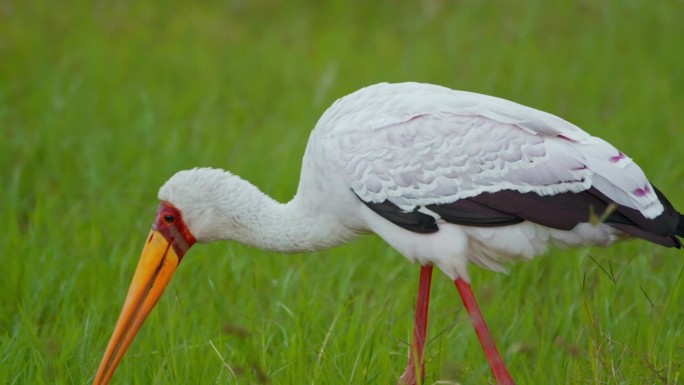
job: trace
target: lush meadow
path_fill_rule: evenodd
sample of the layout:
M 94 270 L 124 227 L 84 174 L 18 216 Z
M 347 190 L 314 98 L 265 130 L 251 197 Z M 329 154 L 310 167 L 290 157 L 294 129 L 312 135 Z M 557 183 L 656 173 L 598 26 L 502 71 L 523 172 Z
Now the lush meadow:
M 197 166 L 223 167 L 239 174 L 283 202 L 295 193 L 306 137 L 320 115 L 336 98 L 368 84 L 384 81 L 424 81 L 508 98 L 561 116 L 606 139 L 636 160 L 679 209 L 684 211 L 684 4 L 680 1 L 477 1 L 365 2 L 264 1 L 66 2 L 0 0 L 0 384 L 83 384 L 91 382 L 118 313 L 156 207 L 158 187 L 177 170 Z M 419 271 L 377 238 L 369 235 L 350 245 L 308 255 L 275 255 L 230 242 L 193 247 L 114 375 L 114 384 L 393 384 L 404 369 Z M 474 290 L 510 371 L 520 384 L 684 384 L 684 252 L 632 240 L 609 249 L 554 250 L 545 257 L 510 267 L 509 276 L 471 268 Z M 452 283 L 439 272 L 434 277 L 427 349 L 427 384 L 492 384 L 488 367 Z

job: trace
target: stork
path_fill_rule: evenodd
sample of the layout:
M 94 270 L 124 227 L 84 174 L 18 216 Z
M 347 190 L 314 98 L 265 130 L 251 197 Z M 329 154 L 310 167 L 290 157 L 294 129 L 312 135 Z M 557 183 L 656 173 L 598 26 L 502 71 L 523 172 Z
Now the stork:
M 154 306 L 187 250 L 196 243 L 232 240 L 267 250 L 286 253 L 311 252 L 346 243 L 365 233 L 375 233 L 410 261 L 420 264 L 414 330 L 406 369 L 398 381 L 404 385 L 422 384 L 429 296 L 433 266 L 437 266 L 456 286 L 498 385 L 514 383 L 500 356 L 471 291 L 468 262 L 499 272 L 505 262 L 528 259 L 545 252 L 549 246 L 607 246 L 619 240 L 636 237 L 667 247 L 681 248 L 679 237 L 684 237 L 684 219 L 628 156 L 605 141 L 556 116 L 503 99 L 421 83 L 379 84 L 366 87 L 336 101 L 320 118 L 310 136 L 303 159 L 299 185 L 295 196 L 287 203 L 278 203 L 248 182 L 224 169 L 198 168 L 177 172 L 158 190 L 160 202 L 122 310 L 93 383 L 106 385 L 147 315 Z

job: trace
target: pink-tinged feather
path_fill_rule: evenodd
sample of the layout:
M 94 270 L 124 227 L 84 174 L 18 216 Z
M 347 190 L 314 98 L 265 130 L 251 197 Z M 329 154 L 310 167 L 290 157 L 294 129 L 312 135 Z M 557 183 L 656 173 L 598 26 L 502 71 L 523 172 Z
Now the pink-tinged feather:
M 619 152 L 618 155 L 610 157 L 610 161 L 613 163 L 617 163 L 622 160 L 626 158 L 625 154 L 621 152 Z
M 634 195 L 638 197 L 642 197 L 647 195 L 650 194 L 651 191 L 650 186 L 651 185 L 647 184 L 642 188 L 638 188 L 633 191 Z

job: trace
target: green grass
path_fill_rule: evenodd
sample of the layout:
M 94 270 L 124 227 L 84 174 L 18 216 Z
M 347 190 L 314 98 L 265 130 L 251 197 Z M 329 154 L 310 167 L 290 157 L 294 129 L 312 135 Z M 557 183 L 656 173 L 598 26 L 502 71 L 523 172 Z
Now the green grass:
M 467 1 L 377 2 L 359 6 L 346 1 L 180 2 L 64 2 L 0 0 L 0 380 L 0 384 L 83 384 L 91 381 L 111 332 L 155 210 L 157 188 L 177 170 L 200 165 L 226 168 L 248 179 L 280 201 L 294 195 L 306 137 L 320 115 L 333 100 L 364 85 L 382 81 L 422 81 L 500 96 L 555 113 L 606 139 L 634 158 L 680 210 L 684 209 L 684 121 L 684 26 L 684 7 L 677 1 Z M 404 368 L 411 328 L 418 271 L 376 237 L 366 237 L 353 244 L 316 254 L 287 256 L 263 252 L 229 242 L 192 248 L 114 376 L 115 384 L 393 384 Z M 684 253 L 635 240 L 608 249 L 556 250 L 543 258 L 511 267 L 509 276 L 471 268 L 473 288 L 509 368 L 519 384 L 684 384 Z M 436 273 L 428 332 L 426 384 L 492 384 L 487 364 L 451 281 Z

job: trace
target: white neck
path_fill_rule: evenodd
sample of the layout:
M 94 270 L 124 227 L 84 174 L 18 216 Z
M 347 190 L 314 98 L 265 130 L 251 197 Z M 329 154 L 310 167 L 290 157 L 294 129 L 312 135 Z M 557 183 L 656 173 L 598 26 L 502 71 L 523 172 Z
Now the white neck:
M 301 189 L 291 201 L 285 204 L 277 202 L 263 193 L 250 183 L 226 171 L 206 168 L 200 168 L 178 172 L 160 189 L 159 198 L 169 202 L 180 209 L 184 220 L 190 231 L 199 242 L 209 242 L 219 240 L 234 240 L 263 249 L 284 252 L 297 252 L 314 251 L 344 243 L 355 237 L 356 233 L 343 225 L 321 202 L 316 201 L 317 195 L 309 196 Z
M 336 220 L 323 213 L 314 213 L 303 199 L 298 195 L 289 202 L 284 204 L 276 201 L 265 195 L 261 195 L 261 199 L 257 200 L 255 206 L 249 208 L 251 219 L 243 221 L 244 229 L 239 239 L 226 233 L 224 239 L 234 239 L 243 243 L 266 250 L 290 253 L 316 251 L 345 243 L 354 237 L 354 233 L 338 224 Z

